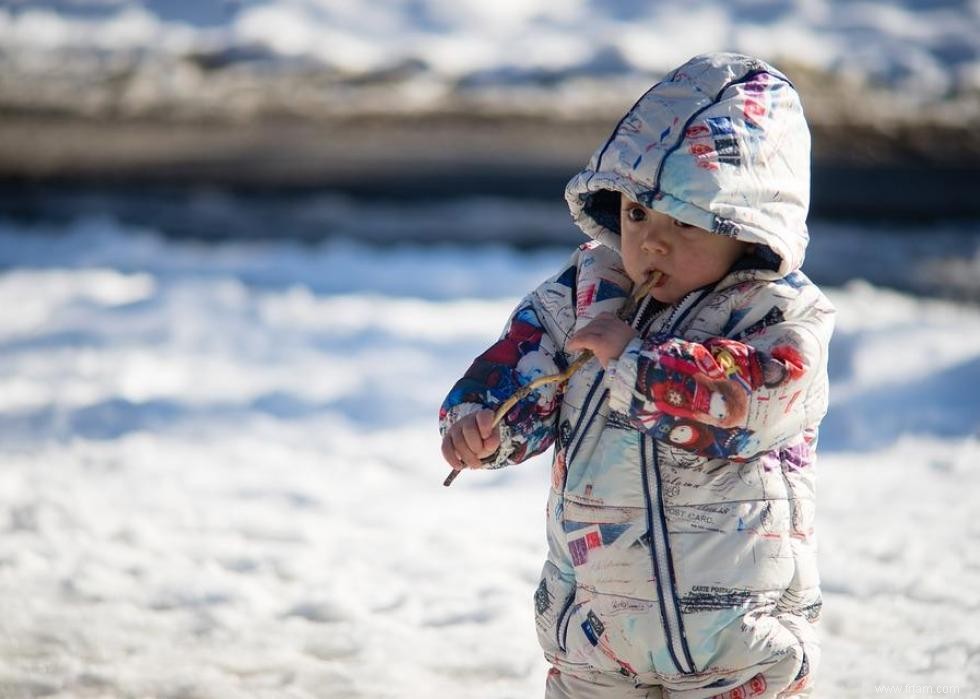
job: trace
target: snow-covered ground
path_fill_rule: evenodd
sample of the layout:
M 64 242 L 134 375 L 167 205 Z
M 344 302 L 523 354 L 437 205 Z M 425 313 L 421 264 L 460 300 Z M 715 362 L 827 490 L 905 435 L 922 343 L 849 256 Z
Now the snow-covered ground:
M 722 46 L 772 56 L 826 70 L 839 70 L 940 95 L 954 87 L 980 88 L 980 46 L 976 40 L 980 10 L 971 0 L 860 2 L 845 0 L 793 0 L 787 3 L 752 0 L 701 0 L 691 3 L 652 3 L 641 0 L 594 2 L 587 0 L 452 0 L 380 0 L 370 3 L 352 3 L 346 0 L 3 0 L 0 4 L 0 44 L 42 50 L 85 47 L 110 52 L 185 52 L 207 50 L 249 50 L 241 58 L 306 57 L 354 74 L 376 71 L 415 61 L 446 77 L 475 79 L 493 77 L 532 81 L 542 70 L 602 76 L 627 70 L 662 72 L 691 55 Z
M 437 407 L 452 381 L 496 334 L 519 295 L 560 266 L 568 250 L 517 251 L 494 246 L 367 246 L 335 240 L 308 247 L 286 242 L 202 244 L 169 240 L 102 219 L 46 231 L 6 222 L 0 230 L 0 697 L 100 697 L 523 698 L 541 696 L 546 667 L 535 642 L 531 602 L 545 548 L 543 525 L 549 465 L 541 459 L 504 471 L 465 474 L 447 491 L 435 423 Z M 959 697 L 980 696 L 980 431 L 980 308 L 921 298 L 854 281 L 828 291 L 840 312 L 832 356 L 833 407 L 821 440 L 819 519 L 825 600 L 821 697 L 872 697 L 878 685 L 906 695 L 923 687 L 956 688 Z
M 259 96 L 254 94 L 256 78 L 275 78 L 264 86 L 301 112 L 308 101 L 321 110 L 406 109 L 446 106 L 448 95 L 474 96 L 484 108 L 567 110 L 579 116 L 613 102 L 612 112 L 668 69 L 704 50 L 736 49 L 779 63 L 901 90 L 909 105 L 980 91 L 980 7 L 975 0 L 903 0 L 854 2 L 850 0 L 703 0 L 681 3 L 653 3 L 643 0 L 600 2 L 593 0 L 378 0 L 368 3 L 333 0 L 0 0 L 0 89 L 26 93 L 39 104 L 54 104 L 51 92 L 70 94 L 76 109 L 99 111 L 97 92 L 126 113 L 192 99 L 214 98 L 209 114 L 230 100 L 246 112 Z M 322 76 L 299 87 L 284 76 L 336 70 L 337 84 Z M 949 116 L 958 123 L 965 117 L 958 112 Z M 377 85 L 374 97 L 362 88 Z

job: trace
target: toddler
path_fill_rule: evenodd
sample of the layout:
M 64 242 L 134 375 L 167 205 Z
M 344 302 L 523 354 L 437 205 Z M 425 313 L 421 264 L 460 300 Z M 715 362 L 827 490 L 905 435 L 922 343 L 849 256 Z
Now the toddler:
M 579 248 L 564 267 L 520 302 L 498 342 L 477 358 L 450 392 L 440 412 L 443 454 L 452 468 L 494 468 L 521 462 L 555 445 L 547 513 L 548 557 L 533 598 L 539 641 L 552 668 L 546 681 L 546 697 L 657 697 L 683 699 L 808 696 L 820 655 L 814 628 L 821 606 L 814 537 L 814 461 L 818 426 L 828 406 L 827 352 L 835 313 L 827 299 L 800 270 L 808 238 L 809 134 L 798 95 L 784 74 L 756 58 L 720 53 L 694 57 L 641 96 L 565 191 L 575 223 L 593 240 Z M 544 385 L 510 410 L 493 428 L 494 410 L 517 389 L 540 376 L 559 373 L 586 349 L 595 357 L 563 385 Z M 656 282 L 629 322 L 617 314 L 637 286 L 655 277 Z

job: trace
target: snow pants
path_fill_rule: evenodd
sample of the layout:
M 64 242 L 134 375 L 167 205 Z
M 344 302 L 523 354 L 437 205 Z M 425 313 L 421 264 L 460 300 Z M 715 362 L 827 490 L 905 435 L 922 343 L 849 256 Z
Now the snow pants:
M 553 667 L 548 674 L 546 685 L 545 699 L 663 699 L 663 695 L 659 687 L 637 688 L 632 681 L 604 673 L 591 673 L 586 677 L 561 672 Z
M 667 699 L 678 694 L 667 692 L 656 686 L 637 686 L 630 680 L 606 673 L 594 672 L 584 676 L 561 672 L 553 666 L 547 675 L 545 699 Z M 743 699 L 757 694 L 753 687 L 753 680 L 737 688 L 723 692 L 711 699 Z M 790 688 L 779 697 L 802 699 L 810 697 L 812 686 L 798 686 Z

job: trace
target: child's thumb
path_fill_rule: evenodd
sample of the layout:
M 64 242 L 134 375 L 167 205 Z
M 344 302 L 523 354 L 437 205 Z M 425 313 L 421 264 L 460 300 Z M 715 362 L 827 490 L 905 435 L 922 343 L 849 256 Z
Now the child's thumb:
M 479 430 L 480 434 L 483 439 L 487 439 L 493 432 L 494 411 L 486 409 L 477 413 L 476 418 L 477 426 Z

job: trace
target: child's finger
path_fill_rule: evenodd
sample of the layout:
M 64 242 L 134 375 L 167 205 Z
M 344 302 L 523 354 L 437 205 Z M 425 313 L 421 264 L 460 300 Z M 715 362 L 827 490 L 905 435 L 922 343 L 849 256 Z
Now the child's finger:
M 469 420 L 460 423 L 460 429 L 455 438 L 456 452 L 462 460 L 464 464 L 470 468 L 480 468 L 480 452 L 483 451 L 483 440 L 477 427 L 475 419 Z
M 453 430 L 452 437 L 452 441 L 453 447 L 461 462 L 466 467 L 470 467 L 474 468 L 480 466 L 480 459 L 478 455 L 478 450 L 474 450 L 470 445 L 465 435 L 466 425 L 461 425 L 461 430 Z M 470 425 L 470 431 L 476 428 L 471 424 Z
M 441 449 L 444 458 L 449 465 L 455 470 L 459 470 L 464 466 L 454 447 L 451 434 L 447 433 L 444 437 L 442 442 Z
M 491 433 L 484 441 L 484 447 L 480 454 L 480 458 L 484 458 L 496 452 L 500 445 L 500 437 L 499 432 L 494 428 Z
M 476 454 L 483 450 L 483 438 L 481 435 L 476 416 L 472 416 L 474 418 L 465 420 L 461 424 L 462 436 L 471 453 Z
M 583 329 L 567 343 L 566 348 L 574 352 L 589 350 L 594 352 L 601 343 L 601 336 L 594 332 L 587 329 Z
M 582 331 L 580 331 L 567 342 L 566 347 L 567 350 L 575 352 L 587 349 L 591 349 L 589 341 L 589 334 Z
M 495 414 L 494 411 L 488 410 L 481 410 L 475 414 L 478 429 L 481 437 L 485 440 L 490 437 L 494 430 L 493 422 Z

